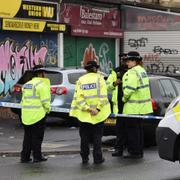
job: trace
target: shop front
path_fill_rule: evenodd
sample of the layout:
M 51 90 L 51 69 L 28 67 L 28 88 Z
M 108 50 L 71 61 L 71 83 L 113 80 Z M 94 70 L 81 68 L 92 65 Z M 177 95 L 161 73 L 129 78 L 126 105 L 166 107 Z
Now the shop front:
M 0 12 L 0 52 L 0 71 L 1 75 L 0 82 L 0 95 L 4 96 L 8 94 L 13 86 L 27 69 L 31 69 L 34 65 L 38 64 L 42 64 L 46 66 L 57 66 L 58 62 L 58 33 L 67 31 L 66 25 L 58 23 L 58 10 L 59 6 L 58 1 L 34 1 L 27 0 L 15 1 L 16 2 L 13 6 L 8 4 L 8 0 L 3 2 Z
M 67 35 L 64 36 L 64 67 L 80 67 L 87 63 L 87 61 L 91 60 L 96 60 L 100 65 L 100 70 L 104 72 L 109 74 L 111 68 L 118 64 L 119 46 L 119 42 L 121 37 L 122 39 L 123 34 L 120 28 L 120 12 L 116 7 L 112 8 L 95 7 L 75 4 L 62 4 L 61 8 L 60 21 L 61 23 L 65 23 L 71 25 L 71 32 Z
M 167 73 L 175 73 L 180 71 L 180 16 L 178 13 L 174 13 L 147 9 L 127 6 L 123 6 L 123 11 L 125 19 L 124 26 L 125 31 L 124 34 L 124 52 L 133 51 L 137 51 L 143 56 L 144 66 L 148 72 Z

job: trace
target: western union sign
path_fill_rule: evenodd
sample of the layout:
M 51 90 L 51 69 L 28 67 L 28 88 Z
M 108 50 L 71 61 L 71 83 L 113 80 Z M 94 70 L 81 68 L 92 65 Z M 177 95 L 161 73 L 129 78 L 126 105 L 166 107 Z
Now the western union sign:
M 48 23 L 46 27 L 48 28 L 46 29 L 49 29 L 51 31 L 58 31 L 56 32 L 60 31 L 65 32 L 66 30 L 66 25 L 64 24 L 58 24 L 52 23 Z
M 68 29 L 67 28 L 65 24 L 53 23 L 42 21 L 25 20 L 15 19 L 2 19 L 2 30 L 15 31 L 35 32 L 64 32 Z
M 57 21 L 58 3 L 52 2 L 40 2 L 24 0 L 11 0 L 11 2 L 8 1 L 10 0 L 5 0 L 1 3 L 0 10 L 0 17 L 3 18 L 17 18 L 42 20 L 54 21 L 55 22 Z

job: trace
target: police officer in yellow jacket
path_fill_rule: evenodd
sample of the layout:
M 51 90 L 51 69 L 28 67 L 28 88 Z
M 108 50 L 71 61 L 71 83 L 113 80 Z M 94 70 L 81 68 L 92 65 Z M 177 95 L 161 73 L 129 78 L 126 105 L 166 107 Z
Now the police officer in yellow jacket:
M 45 120 L 46 114 L 50 112 L 50 103 L 51 99 L 50 90 L 50 83 L 49 79 L 45 78 L 44 77 L 44 70 L 43 70 L 41 65 L 38 65 L 33 68 L 35 77 L 31 80 L 24 84 L 22 90 L 22 94 L 21 107 L 22 105 L 21 113 L 21 117 L 24 128 L 24 136 L 23 145 L 21 153 L 21 162 L 24 163 L 30 162 L 32 159 L 30 158 L 31 152 L 32 150 L 33 154 L 33 162 L 38 162 L 45 161 L 48 159 L 42 155 L 41 149 L 41 145 L 43 140 L 45 127 Z
M 111 104 L 112 113 L 116 114 L 118 113 L 122 114 L 123 106 L 124 102 L 123 104 L 122 97 L 123 97 L 122 82 L 122 78 L 125 73 L 127 70 L 127 66 L 124 60 L 124 58 L 128 55 L 124 53 L 124 54 L 119 55 L 120 59 L 119 67 L 117 67 L 111 71 L 111 73 L 108 77 L 107 81 L 106 82 L 108 90 L 108 91 L 112 93 Z M 123 154 L 123 150 L 125 149 L 126 145 L 126 135 L 125 118 L 119 117 L 117 117 L 116 126 L 116 135 L 115 150 L 112 154 L 112 156 L 122 156 Z
M 152 107 L 150 91 L 149 84 L 149 79 L 145 70 L 142 66 L 142 58 L 139 53 L 135 51 L 132 51 L 127 54 L 126 61 L 126 63 L 129 69 L 124 75 L 123 78 L 123 102 L 124 100 L 123 114 L 140 115 L 147 115 L 152 113 L 153 111 Z M 142 158 L 143 156 L 143 132 L 142 119 L 134 118 L 133 119 L 129 118 L 126 122 L 127 131 L 128 139 L 128 150 L 129 154 L 126 155 L 125 158 Z
M 91 60 L 85 66 L 86 71 L 87 69 L 87 74 L 79 78 L 77 82 L 73 100 L 71 106 L 70 112 L 70 116 L 76 117 L 80 122 L 80 126 L 79 131 L 81 139 L 80 149 L 81 149 L 80 153 L 82 158 L 82 163 L 87 164 L 89 160 L 89 145 L 91 140 L 93 140 L 93 156 L 95 164 L 100 164 L 104 162 L 104 159 L 102 154 L 101 145 L 101 141 L 103 133 L 103 122 L 110 114 L 110 106 L 107 95 L 107 89 L 105 81 L 103 76 L 96 71 L 99 67 L 96 62 Z

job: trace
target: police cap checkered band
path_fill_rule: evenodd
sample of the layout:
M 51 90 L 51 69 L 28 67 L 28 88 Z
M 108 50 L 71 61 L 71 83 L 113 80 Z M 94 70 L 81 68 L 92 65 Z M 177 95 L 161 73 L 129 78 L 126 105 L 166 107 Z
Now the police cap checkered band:
M 125 60 L 133 60 L 142 61 L 143 58 L 142 58 L 138 52 L 134 51 L 129 51 L 131 52 L 128 52 L 127 56 L 122 59 Z

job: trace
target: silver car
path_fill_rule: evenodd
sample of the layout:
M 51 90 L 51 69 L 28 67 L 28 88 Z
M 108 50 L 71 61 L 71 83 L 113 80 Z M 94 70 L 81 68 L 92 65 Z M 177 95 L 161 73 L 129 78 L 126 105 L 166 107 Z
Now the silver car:
M 51 105 L 52 109 L 50 115 L 55 116 L 60 116 L 66 115 L 69 111 L 69 110 L 73 96 L 75 87 L 75 84 L 79 77 L 85 74 L 87 72 L 83 69 L 67 69 L 63 68 L 47 67 L 49 68 L 44 68 L 45 70 L 45 77 L 49 78 L 50 79 L 51 87 Z M 6 107 L 10 107 L 12 111 L 20 116 L 21 114 L 20 107 L 21 109 L 20 103 L 22 96 L 21 88 L 25 83 L 33 78 L 33 70 L 29 70 L 24 73 L 24 74 L 17 83 L 17 84 L 14 85 L 10 95 L 5 98 L 1 99 L 0 105 Z
M 49 115 L 50 116 L 66 117 L 68 114 L 73 97 L 76 82 L 79 78 L 81 76 L 85 74 L 87 70 L 81 69 L 75 69 L 71 69 L 52 67 L 47 67 L 49 68 L 44 68 L 45 70 L 45 77 L 49 78 L 50 79 L 51 87 L 51 111 Z M 21 89 L 23 85 L 24 84 L 28 81 L 32 79 L 33 75 L 33 71 L 31 70 L 27 70 L 17 83 L 13 87 L 12 91 L 8 97 L 0 99 L 0 106 L 6 107 L 10 107 L 12 111 L 12 112 L 16 113 L 20 118 L 21 114 L 20 107 L 21 109 L 20 103 L 22 95 Z M 102 76 L 107 76 L 107 75 L 101 72 L 100 73 L 104 75 Z

